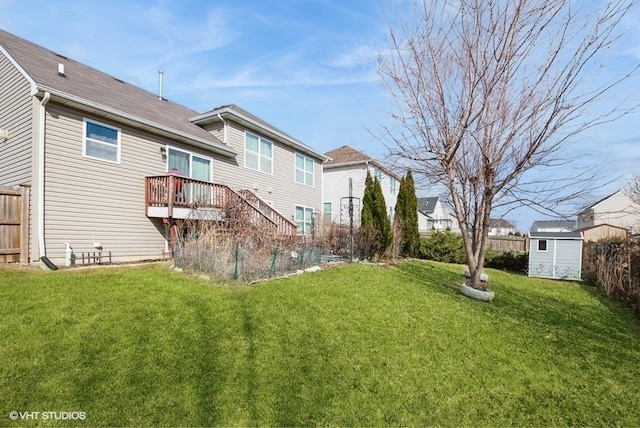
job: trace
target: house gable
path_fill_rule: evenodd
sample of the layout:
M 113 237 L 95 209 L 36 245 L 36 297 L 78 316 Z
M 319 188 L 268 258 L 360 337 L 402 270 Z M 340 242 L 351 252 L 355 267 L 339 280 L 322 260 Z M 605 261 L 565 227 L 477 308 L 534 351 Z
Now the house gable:
M 339 147 L 324 154 L 330 159 L 323 164 L 324 195 L 323 200 L 325 204 L 331 204 L 332 210 L 332 221 L 345 224 L 349 222 L 348 213 L 349 182 L 351 182 L 351 194 L 354 198 L 355 208 L 354 219 L 355 223 L 359 224 L 367 172 L 373 177 L 377 177 L 380 183 L 386 206 L 388 216 L 393 219 L 400 183 L 400 177 L 367 155 L 348 146 Z
M 39 184 L 32 193 L 34 210 L 30 230 L 38 239 L 32 254 L 32 261 L 46 254 L 56 263 L 64 259 L 65 243 L 69 243 L 77 253 L 95 251 L 94 243 L 100 242 L 105 251 L 113 251 L 114 260 L 131 260 L 161 257 L 166 249 L 167 222 L 145 215 L 147 177 L 167 174 L 170 151 L 185 153 L 212 161 L 212 181 L 235 183 L 237 189 L 260 191 L 261 197 L 292 218 L 298 206 L 305 206 L 306 212 L 320 213 L 322 189 L 321 161 L 326 158 L 299 142 L 292 145 L 298 150 L 314 156 L 313 174 L 309 171 L 304 184 L 295 184 L 295 151 L 285 144 L 286 150 L 274 145 L 274 164 L 277 169 L 260 177 L 247 175 L 237 158 L 244 155 L 244 138 L 238 146 L 243 148 L 237 152 L 231 145 L 225 144 L 212 133 L 190 120 L 197 112 L 166 100 L 135 86 L 0 30 L 0 66 L 2 90 L 0 94 L 0 118 L 10 124 L 10 142 L 0 142 L 0 157 L 7 155 L 7 162 L 17 166 L 18 175 L 8 168 L 0 168 L 0 185 L 34 181 Z M 109 139 L 91 138 L 90 123 L 102 127 L 110 134 Z M 263 131 L 265 135 L 280 137 L 279 133 L 270 128 Z M 36 179 L 31 176 L 31 171 L 45 171 Z M 244 135 L 245 129 L 238 125 L 237 130 Z
M 52 100 L 93 114 L 106 116 L 115 121 L 125 121 L 131 126 L 139 126 L 148 132 L 153 132 L 166 137 L 198 145 L 225 156 L 236 155 L 209 133 L 191 122 L 189 118 L 195 116 L 197 112 L 175 103 L 159 98 L 154 94 L 126 82 L 1 30 L 0 31 L 0 46 L 20 68 L 23 74 L 29 77 L 31 94 L 41 98 L 48 92 Z
M 32 82 L 2 48 L 0 52 L 0 129 L 8 134 L 6 139 L 0 136 L 0 185 L 12 186 L 22 184 L 31 184 L 32 174 L 31 163 L 32 165 L 33 132 L 32 117 L 33 119 L 32 90 Z
M 321 212 L 322 191 L 323 187 L 322 164 L 326 157 L 266 122 L 235 105 L 229 105 L 216 108 L 209 112 L 191 118 L 192 122 L 209 132 L 237 154 L 234 159 L 214 159 L 214 181 L 224 184 L 236 189 L 248 189 L 270 204 L 289 219 L 294 219 L 296 208 L 302 207 L 305 214 L 310 207 L 317 215 Z M 296 160 L 298 155 L 312 160 L 312 166 L 306 172 L 305 179 L 301 182 L 296 179 Z M 269 146 L 267 157 L 261 148 L 258 152 L 247 148 L 247 139 L 258 142 L 256 147 Z
M 640 232 L 640 205 L 633 202 L 624 189 L 622 189 L 614 193 L 585 208 L 578 214 L 579 224 L 581 228 L 606 224 L 627 229 L 632 233 L 636 233 Z

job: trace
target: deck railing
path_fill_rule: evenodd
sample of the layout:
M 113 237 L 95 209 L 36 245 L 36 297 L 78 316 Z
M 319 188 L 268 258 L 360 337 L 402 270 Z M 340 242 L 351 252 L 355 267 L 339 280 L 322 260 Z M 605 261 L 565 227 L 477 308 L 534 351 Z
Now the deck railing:
M 295 235 L 297 231 L 297 224 L 283 216 L 282 214 L 277 211 L 270 205 L 250 190 L 240 190 L 239 192 L 244 198 L 250 202 L 264 214 L 276 223 L 281 234 L 289 236 Z
M 267 213 L 256 206 L 256 201 L 248 200 L 244 195 L 237 192 L 225 185 L 173 175 L 163 175 L 146 177 L 145 190 L 146 207 L 167 207 L 167 218 L 173 218 L 174 208 L 187 208 L 191 209 L 204 208 L 227 210 L 234 208 L 239 208 L 242 216 L 251 224 L 266 228 L 275 234 L 290 236 L 295 235 L 296 230 L 295 225 L 271 208 L 278 216 Z M 268 205 L 260 200 L 262 204 Z

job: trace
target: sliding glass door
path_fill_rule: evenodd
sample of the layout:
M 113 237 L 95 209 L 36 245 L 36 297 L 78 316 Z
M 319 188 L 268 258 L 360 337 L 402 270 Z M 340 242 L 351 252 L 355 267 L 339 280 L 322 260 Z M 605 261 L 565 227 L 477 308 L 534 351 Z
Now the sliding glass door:
M 212 159 L 208 158 L 183 150 L 172 148 L 168 148 L 167 168 L 170 173 L 172 172 L 178 175 L 209 183 L 212 181 Z M 190 183 L 186 186 L 183 186 L 182 191 L 186 192 L 185 197 L 189 203 L 207 204 L 212 203 L 213 189 L 210 184 L 200 183 Z

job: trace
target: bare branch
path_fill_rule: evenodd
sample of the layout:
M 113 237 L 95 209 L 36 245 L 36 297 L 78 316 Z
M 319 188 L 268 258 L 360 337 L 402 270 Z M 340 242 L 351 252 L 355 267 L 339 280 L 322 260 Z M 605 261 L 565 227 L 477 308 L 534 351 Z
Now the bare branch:
M 537 206 L 546 212 L 556 212 L 562 203 L 584 194 L 594 176 L 582 170 L 561 178 L 557 173 L 561 166 L 566 171 L 570 160 L 564 153 L 566 147 L 587 129 L 616 119 L 637 107 L 628 105 L 628 98 L 609 107 L 599 104 L 640 70 L 637 65 L 608 80 L 602 80 L 605 55 L 625 33 L 620 29 L 622 20 L 638 0 L 610 0 L 595 11 L 570 0 L 523 0 L 501 1 L 471 0 L 417 0 L 412 21 L 401 27 L 389 29 L 392 54 L 379 57 L 379 71 L 396 104 L 395 126 L 384 128 L 392 154 L 405 166 L 447 189 L 462 232 L 474 286 L 484 263 L 489 216 L 496 207 L 508 209 L 519 204 Z M 588 110 L 597 103 L 601 113 L 595 114 Z

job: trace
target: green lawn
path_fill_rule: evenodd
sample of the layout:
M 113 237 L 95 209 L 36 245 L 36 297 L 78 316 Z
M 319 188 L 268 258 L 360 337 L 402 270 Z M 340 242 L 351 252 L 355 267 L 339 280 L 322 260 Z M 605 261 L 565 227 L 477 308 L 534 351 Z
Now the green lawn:
M 490 304 L 469 300 L 454 288 L 462 270 L 459 266 L 414 262 L 390 267 L 352 265 L 253 286 L 213 284 L 189 275 L 172 272 L 160 265 L 116 268 L 45 272 L 13 268 L 0 268 L 0 426 L 50 425 L 83 426 L 337 425 L 342 426 L 418 425 L 473 426 L 638 426 L 640 419 L 640 325 L 627 310 L 601 297 L 596 290 L 579 284 L 547 281 L 489 271 L 497 299 Z M 85 412 L 85 420 L 10 420 L 10 412 Z

